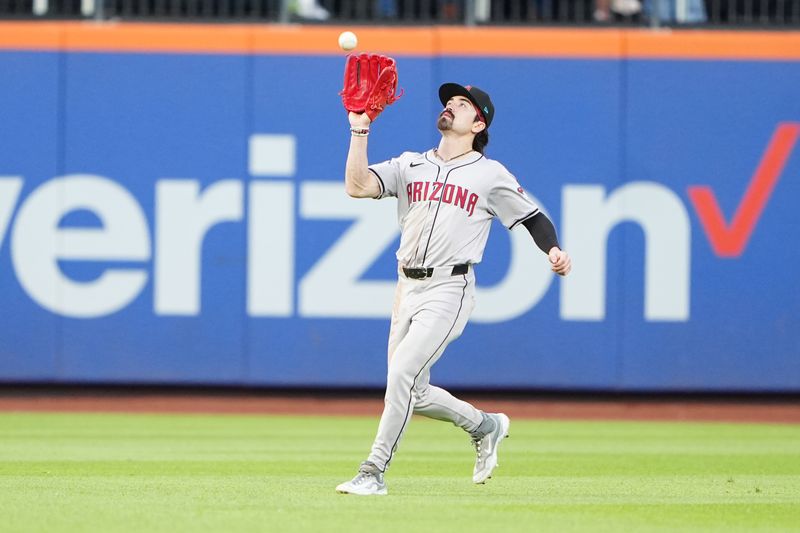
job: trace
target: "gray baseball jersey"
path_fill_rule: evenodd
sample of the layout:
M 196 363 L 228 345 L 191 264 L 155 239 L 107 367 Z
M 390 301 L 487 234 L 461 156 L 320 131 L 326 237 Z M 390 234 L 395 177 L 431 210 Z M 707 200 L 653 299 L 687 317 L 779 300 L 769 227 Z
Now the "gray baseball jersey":
M 445 162 L 439 159 L 432 149 L 424 153 L 406 152 L 395 158 L 368 167 L 377 176 L 381 189 L 380 198 L 397 197 L 398 222 L 401 228 L 401 243 L 396 255 L 401 264 L 411 267 L 431 267 L 481 262 L 493 218 L 497 216 L 505 226 L 511 229 L 539 212 L 538 206 L 529 199 L 515 178 L 503 165 L 476 152 Z
M 430 370 L 450 343 L 461 335 L 475 304 L 475 278 L 473 269 L 455 275 L 452 269 L 435 268 L 481 262 L 493 218 L 498 217 L 506 227 L 512 228 L 539 212 L 538 208 L 526 195 L 514 177 L 499 163 L 474 152 L 445 163 L 431 150 L 424 153 L 406 152 L 396 158 L 369 167 L 380 183 L 380 198 L 396 197 L 401 236 L 401 243 L 396 255 L 400 264 L 407 267 L 435 267 L 432 275 L 424 279 L 410 278 L 399 268 L 388 346 L 388 369 L 384 411 L 367 461 L 382 472 L 386 470 L 413 413 L 440 420 L 448 420 L 470 433 L 478 431 L 486 419 L 483 413 L 470 404 L 453 396 L 445 390 L 430 384 Z M 477 461 L 472 481 L 483 482 L 482 468 Z M 508 426 L 495 426 L 500 439 L 507 433 Z M 353 489 L 343 483 L 336 489 L 347 493 Z

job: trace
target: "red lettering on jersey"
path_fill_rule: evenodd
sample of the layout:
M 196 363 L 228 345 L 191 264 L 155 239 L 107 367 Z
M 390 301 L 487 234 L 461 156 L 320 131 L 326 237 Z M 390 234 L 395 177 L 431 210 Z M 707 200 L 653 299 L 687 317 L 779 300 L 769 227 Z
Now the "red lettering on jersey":
M 412 185 L 414 185 L 413 190 L 413 201 L 416 202 L 421 200 L 422 190 L 422 183 L 420 182 L 416 182 Z
M 446 203 L 451 204 L 455 190 L 455 185 L 451 184 L 447 184 L 444 188 L 444 192 L 443 194 L 442 201 Z
M 435 182 L 431 185 L 433 185 L 433 190 L 429 200 L 433 201 L 437 201 L 439 200 L 439 196 L 438 196 L 441 190 L 443 184 L 440 182 Z
M 468 203 L 466 209 L 469 213 L 469 216 L 473 216 L 474 210 L 478 200 L 478 195 L 474 193 L 472 193 L 469 198 Z
M 465 208 L 466 201 L 470 191 L 459 186 L 456 193 L 455 197 L 454 204 L 463 209 Z
M 473 214 L 479 198 L 477 194 L 472 193 L 467 189 L 457 185 L 451 184 L 445 184 L 441 182 L 430 182 L 426 181 L 409 183 L 406 189 L 410 204 L 422 201 L 438 201 L 456 206 L 468 212 L 470 217 Z

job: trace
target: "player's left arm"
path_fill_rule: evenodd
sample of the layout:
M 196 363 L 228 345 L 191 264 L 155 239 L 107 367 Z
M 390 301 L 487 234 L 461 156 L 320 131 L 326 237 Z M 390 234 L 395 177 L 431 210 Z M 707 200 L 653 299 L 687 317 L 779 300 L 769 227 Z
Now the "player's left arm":
M 531 235 L 538 247 L 548 255 L 552 271 L 562 276 L 567 275 L 571 269 L 571 261 L 569 255 L 560 248 L 555 228 L 547 216 L 543 214 L 531 199 L 526 194 L 514 176 L 504 167 L 498 163 L 494 162 L 497 173 L 493 181 L 494 185 L 488 200 L 490 211 L 500 218 L 505 226 L 512 229 L 520 224 L 524 225 Z
M 531 235 L 535 243 L 543 252 L 547 254 L 550 262 L 552 271 L 562 276 L 567 275 L 571 269 L 571 260 L 567 252 L 561 250 L 555 228 L 549 218 L 540 211 L 533 216 L 523 221 L 522 223 Z

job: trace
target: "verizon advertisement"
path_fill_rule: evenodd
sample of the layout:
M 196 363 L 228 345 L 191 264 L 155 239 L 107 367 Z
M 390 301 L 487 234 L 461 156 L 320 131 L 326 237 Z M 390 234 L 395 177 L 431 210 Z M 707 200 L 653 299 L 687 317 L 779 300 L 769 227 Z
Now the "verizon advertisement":
M 305 386 L 382 386 L 399 238 L 395 200 L 351 200 L 343 191 L 343 171 L 350 137 L 340 97 L 342 57 L 177 54 L 0 52 L 0 99 L 0 380 L 9 382 L 176 383 Z M 557 279 L 523 227 L 510 232 L 495 222 L 482 263 L 476 266 L 477 306 L 465 331 L 433 369 L 433 381 L 446 386 L 631 391 L 800 391 L 800 221 L 800 99 L 800 62 L 397 57 L 403 96 L 373 123 L 369 149 L 371 162 L 437 146 L 438 84 L 450 81 L 474 84 L 489 92 L 497 108 L 486 155 L 503 163 L 554 222 L 575 266 L 568 278 Z

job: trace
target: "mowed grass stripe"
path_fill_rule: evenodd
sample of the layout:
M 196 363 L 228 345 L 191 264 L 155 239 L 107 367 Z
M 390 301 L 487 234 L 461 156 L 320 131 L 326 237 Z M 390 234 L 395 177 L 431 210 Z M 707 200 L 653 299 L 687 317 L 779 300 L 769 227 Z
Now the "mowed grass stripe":
M 0 413 L 0 507 L 5 531 L 621 531 L 797 531 L 800 520 L 800 426 L 705 423 L 512 421 L 511 437 L 503 443 L 497 473 L 484 487 L 471 484 L 472 450 L 466 434 L 446 423 L 414 418 L 388 476 L 389 498 L 361 498 L 336 494 L 332 487 L 351 476 L 368 451 L 377 423 L 377 418 L 331 417 Z

